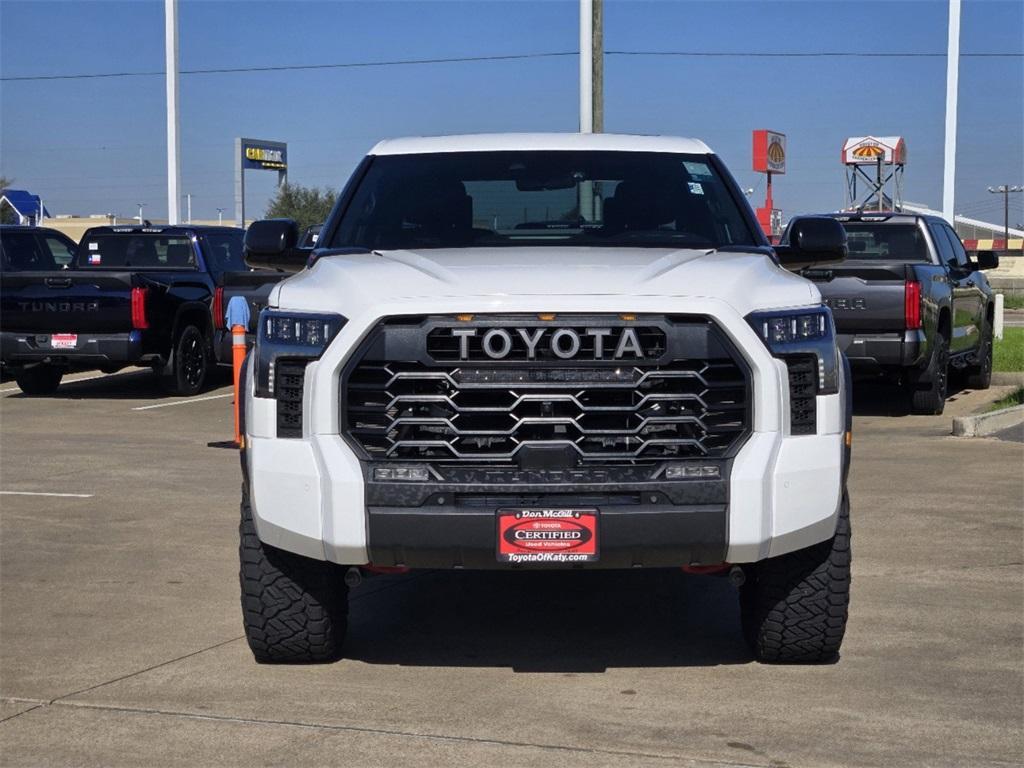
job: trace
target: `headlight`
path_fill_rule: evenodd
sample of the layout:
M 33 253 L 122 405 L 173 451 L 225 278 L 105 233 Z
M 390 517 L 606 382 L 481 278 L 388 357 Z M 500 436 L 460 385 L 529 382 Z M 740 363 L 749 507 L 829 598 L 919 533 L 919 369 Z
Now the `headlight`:
M 809 309 L 761 312 L 753 313 L 747 317 L 747 321 L 761 338 L 773 355 L 782 359 L 797 356 L 815 356 L 817 363 L 819 394 L 833 394 L 838 392 L 839 360 L 831 311 L 826 306 Z
M 304 313 L 265 309 L 260 313 L 255 351 L 256 374 L 255 383 L 256 396 L 275 397 L 274 381 L 276 364 L 282 359 L 301 362 L 318 359 L 347 321 L 343 316 L 336 314 Z

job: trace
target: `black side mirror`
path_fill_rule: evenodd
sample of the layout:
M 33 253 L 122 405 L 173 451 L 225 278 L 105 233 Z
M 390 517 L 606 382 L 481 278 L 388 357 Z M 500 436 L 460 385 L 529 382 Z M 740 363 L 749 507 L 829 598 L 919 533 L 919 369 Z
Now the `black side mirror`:
M 247 229 L 244 240 L 244 257 L 247 265 L 253 268 L 271 268 L 289 271 L 298 271 L 305 267 L 309 254 L 297 248 L 298 236 L 298 228 L 295 222 L 289 219 L 270 219 L 253 222 Z
M 978 251 L 972 267 L 976 270 L 987 270 L 999 268 L 999 257 L 994 251 Z
M 775 251 L 781 266 L 794 271 L 807 267 L 838 263 L 846 259 L 848 255 L 847 233 L 839 221 L 829 217 L 815 216 L 793 218 L 788 227 L 785 242 L 775 247 Z

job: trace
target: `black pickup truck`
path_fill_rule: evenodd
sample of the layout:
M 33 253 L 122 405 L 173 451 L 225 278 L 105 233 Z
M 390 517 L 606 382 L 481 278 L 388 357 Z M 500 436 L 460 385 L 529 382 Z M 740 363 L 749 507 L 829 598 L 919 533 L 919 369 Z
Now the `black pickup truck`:
M 839 345 L 849 359 L 855 375 L 889 375 L 902 383 L 914 412 L 936 414 L 943 412 L 950 370 L 961 375 L 969 387 L 987 389 L 991 380 L 994 303 L 992 291 L 982 271 L 999 265 L 994 253 L 980 252 L 975 262 L 970 260 L 956 232 L 940 217 L 905 213 L 865 212 L 827 214 L 841 221 L 848 235 L 849 258 L 839 265 L 820 270 L 807 269 L 803 274 L 817 283 L 825 303 L 832 309 Z
M 109 373 L 130 365 L 150 365 L 170 392 L 181 395 L 193 395 L 203 388 L 213 363 L 231 365 L 231 331 L 225 327 L 224 311 L 231 296 L 243 295 L 251 307 L 250 333 L 273 285 L 287 275 L 273 271 L 252 271 L 245 265 L 242 253 L 244 230 L 227 227 L 177 226 L 104 226 L 86 231 L 70 264 L 63 268 L 5 271 L 0 291 L 0 355 L 5 371 L 13 374 L 20 388 L 29 395 L 52 394 L 65 372 L 97 368 Z M 0 232 L 0 247 L 5 247 L 6 232 Z

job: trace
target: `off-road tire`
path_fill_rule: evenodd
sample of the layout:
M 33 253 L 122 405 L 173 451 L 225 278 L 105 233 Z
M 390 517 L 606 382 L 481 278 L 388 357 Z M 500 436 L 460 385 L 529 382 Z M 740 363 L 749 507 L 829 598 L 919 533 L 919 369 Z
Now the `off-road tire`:
M 192 396 L 202 391 L 210 375 L 211 363 L 210 341 L 198 326 L 186 325 L 180 332 L 174 342 L 170 361 L 161 373 L 161 384 L 169 393 L 181 396 Z
M 24 394 L 31 396 L 46 396 L 54 394 L 57 390 L 61 382 L 63 374 L 61 369 L 45 364 L 41 364 L 20 371 L 15 378 L 17 384 Z
M 836 533 L 832 539 L 805 549 L 759 562 L 745 569 L 747 580 L 740 589 L 741 617 L 744 635 L 757 660 L 770 663 L 816 663 L 834 660 L 839 652 L 846 626 L 851 582 L 851 562 L 849 500 L 844 491 Z
M 991 385 L 993 361 L 993 329 L 989 323 L 983 329 L 978 356 L 979 361 L 977 365 L 970 366 L 966 371 L 965 383 L 970 389 L 983 390 L 989 389 Z
M 239 545 L 240 567 L 241 607 L 246 638 L 257 663 L 313 663 L 333 661 L 339 657 L 347 626 L 348 597 L 342 569 L 334 564 L 307 558 L 277 549 L 261 542 L 257 536 L 247 492 L 243 486 Z
M 939 415 L 943 413 L 948 389 L 949 371 L 949 340 L 940 332 L 936 332 L 932 356 L 927 369 L 921 377 L 911 379 L 910 403 L 911 411 L 916 414 Z

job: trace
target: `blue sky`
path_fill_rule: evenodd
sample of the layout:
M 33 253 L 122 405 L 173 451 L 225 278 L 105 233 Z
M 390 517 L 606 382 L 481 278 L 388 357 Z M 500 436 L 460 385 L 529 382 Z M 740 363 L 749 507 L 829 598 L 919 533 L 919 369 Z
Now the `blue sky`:
M 719 151 L 742 185 L 764 191 L 760 176 L 750 171 L 751 129 L 770 128 L 788 133 L 788 173 L 776 182 L 776 203 L 786 213 L 835 208 L 843 203 L 842 140 L 854 134 L 903 134 L 909 147 L 905 198 L 941 207 L 945 58 L 803 59 L 606 57 L 605 130 L 698 136 Z M 364 152 L 380 138 L 398 135 L 531 130 L 571 131 L 577 129 L 577 59 L 571 56 L 528 60 L 268 73 L 182 75 L 181 86 L 183 192 L 192 192 L 195 218 L 215 218 L 217 206 L 233 212 L 233 140 L 237 135 L 288 141 L 292 182 L 340 187 Z M 180 8 L 181 69 L 350 62 L 576 50 L 578 37 L 576 2 L 231 2 L 183 0 Z M 159 76 L 106 79 L 0 83 L 0 172 L 43 196 L 52 212 L 134 214 L 140 200 L 152 218 L 166 216 L 164 80 Z M 605 0 L 606 51 L 871 51 L 945 53 L 947 6 L 943 0 L 907 2 L 636 2 Z M 163 2 L 22 2 L 0 1 L 0 76 L 163 70 Z M 956 212 L 1002 221 L 1002 199 L 985 191 L 988 185 L 1024 182 L 1024 58 L 962 58 Z M 1024 2 L 964 0 L 961 45 L 962 52 L 1024 52 Z M 249 173 L 248 213 L 259 213 L 274 188 L 274 173 Z M 1016 196 L 1010 223 L 1024 220 L 1024 195 Z

